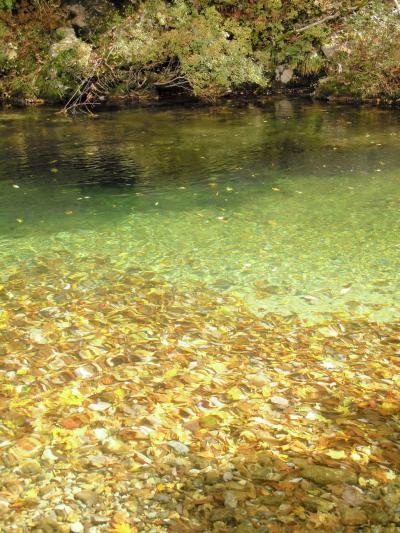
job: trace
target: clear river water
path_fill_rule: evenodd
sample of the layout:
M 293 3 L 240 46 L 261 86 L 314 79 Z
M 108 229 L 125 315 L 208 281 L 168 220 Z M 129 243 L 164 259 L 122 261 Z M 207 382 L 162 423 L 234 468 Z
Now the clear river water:
M 241 297 L 257 314 L 275 313 L 312 320 L 329 318 L 334 315 L 363 316 L 382 322 L 400 317 L 400 215 L 400 112 L 379 109 L 342 107 L 279 99 L 245 106 L 149 108 L 101 112 L 97 117 L 73 119 L 57 114 L 53 109 L 7 110 L 0 111 L 0 284 L 22 265 L 62 257 L 69 269 L 88 284 L 94 257 L 100 266 L 104 257 L 118 269 L 154 273 L 186 290 L 200 287 Z M 81 272 L 86 261 L 89 272 Z

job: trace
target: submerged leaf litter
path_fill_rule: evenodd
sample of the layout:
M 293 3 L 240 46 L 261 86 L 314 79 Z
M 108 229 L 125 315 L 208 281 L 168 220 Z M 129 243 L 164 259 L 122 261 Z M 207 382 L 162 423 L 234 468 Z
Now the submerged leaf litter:
M 48 110 L 0 114 L 8 133 L 0 139 L 0 532 L 12 533 L 253 532 L 394 532 L 400 529 L 399 362 L 399 249 L 398 184 L 400 163 L 398 145 L 399 115 L 391 111 L 311 104 L 279 99 L 261 105 L 114 111 L 101 113 L 95 120 L 71 121 Z
M 35 261 L 17 265 L 2 273 L 0 321 L 1 399 L 0 523 L 3 531 L 82 532 L 225 532 L 382 531 L 398 531 L 400 524 L 400 322 L 381 323 L 342 317 L 309 325 L 296 318 L 273 315 L 255 316 L 239 298 L 229 293 L 218 294 L 200 283 L 184 290 L 151 270 L 124 266 L 107 257 L 72 258 L 66 253 L 55 258 L 39 257 Z

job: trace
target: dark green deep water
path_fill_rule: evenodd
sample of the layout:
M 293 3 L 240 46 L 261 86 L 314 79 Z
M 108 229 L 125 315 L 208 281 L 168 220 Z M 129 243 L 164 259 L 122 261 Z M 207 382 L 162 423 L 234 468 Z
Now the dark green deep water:
M 391 320 L 400 316 L 400 111 L 343 107 L 300 103 L 284 99 L 240 108 L 232 106 L 126 110 L 103 112 L 96 118 L 72 119 L 55 114 L 54 110 L 0 111 L 0 282 L 23 264 L 67 254 L 71 266 L 77 258 L 108 257 L 120 267 L 155 271 L 183 289 L 201 286 L 239 294 L 259 313 L 270 312 L 298 315 L 308 319 L 327 317 L 339 312 L 350 316 L 365 315 L 377 320 Z

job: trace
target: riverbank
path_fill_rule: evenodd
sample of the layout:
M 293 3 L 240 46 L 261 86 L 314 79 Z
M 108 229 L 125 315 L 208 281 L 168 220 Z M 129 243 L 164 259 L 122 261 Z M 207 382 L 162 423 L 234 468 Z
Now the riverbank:
M 341 0 L 334 8 L 324 2 L 299 1 L 289 9 L 279 2 L 273 5 L 256 2 L 245 7 L 239 2 L 220 3 L 183 1 L 171 4 L 162 0 L 127 5 L 101 0 L 76 4 L 61 2 L 36 2 L 20 4 L 4 3 L 0 15 L 0 100 L 7 105 L 55 104 L 70 110 L 92 109 L 103 104 L 156 102 L 162 100 L 192 98 L 208 102 L 215 102 L 225 98 L 256 97 L 279 94 L 304 94 L 332 101 L 397 105 L 400 99 L 399 14 L 393 2 L 360 2 L 354 7 Z

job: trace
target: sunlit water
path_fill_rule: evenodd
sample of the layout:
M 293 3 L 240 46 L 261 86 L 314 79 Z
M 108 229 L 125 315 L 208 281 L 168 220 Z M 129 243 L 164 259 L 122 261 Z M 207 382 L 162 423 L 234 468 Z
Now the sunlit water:
M 0 276 L 5 278 L 22 263 L 63 256 L 73 270 L 76 258 L 110 257 L 116 268 L 155 271 L 186 291 L 199 286 L 241 296 L 256 313 L 296 314 L 305 319 L 328 318 L 333 314 L 364 315 L 377 320 L 390 320 L 399 317 L 400 199 L 400 111 L 337 107 L 277 100 L 247 107 L 184 108 L 125 110 L 102 113 L 96 118 L 71 119 L 55 114 L 54 110 L 8 111 L 0 112 Z

